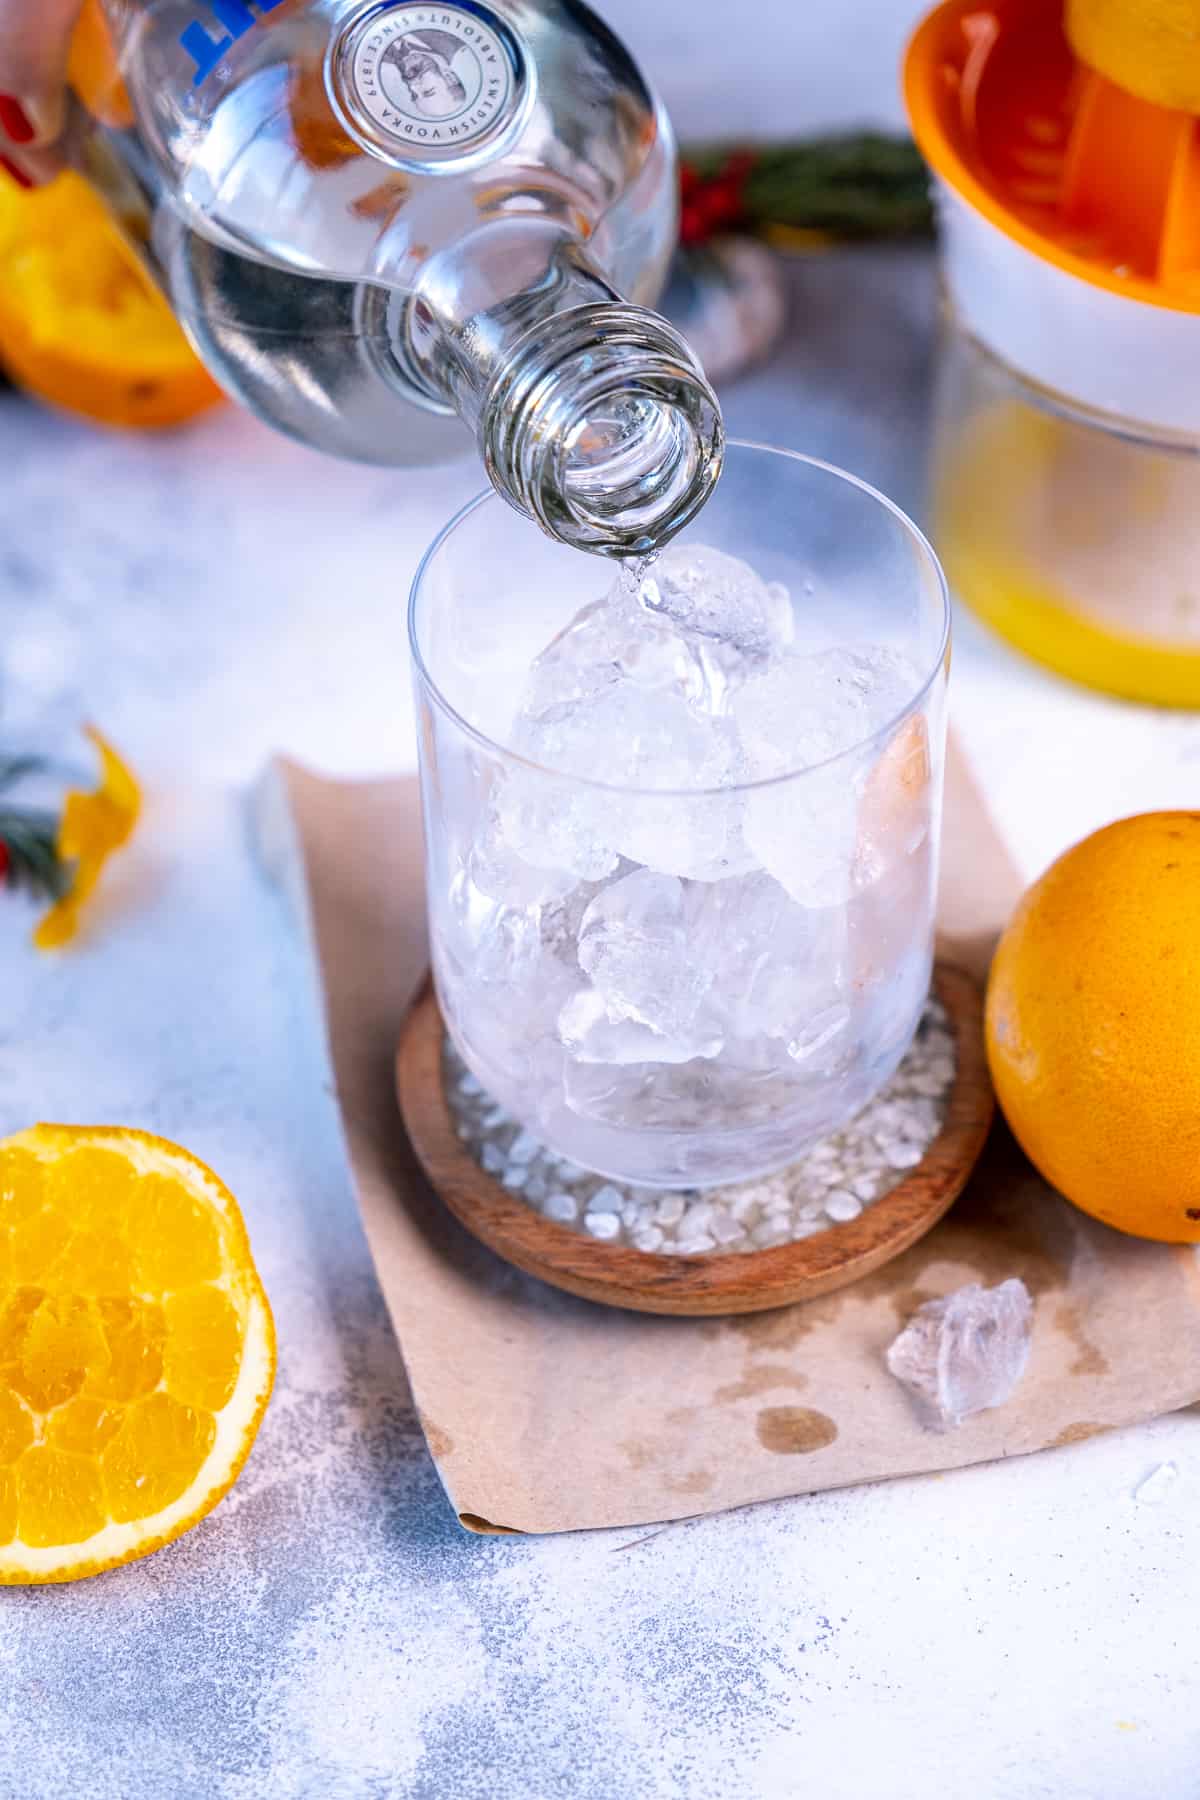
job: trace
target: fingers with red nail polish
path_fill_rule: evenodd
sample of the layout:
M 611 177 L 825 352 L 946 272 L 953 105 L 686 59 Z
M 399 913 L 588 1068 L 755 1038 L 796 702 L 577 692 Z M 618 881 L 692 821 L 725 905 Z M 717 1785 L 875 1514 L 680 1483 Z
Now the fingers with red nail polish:
M 13 145 L 24 145 L 32 143 L 38 135 L 35 125 L 19 99 L 12 95 L 0 93 L 0 129 Z
M 33 185 L 32 179 L 15 160 L 0 152 L 0 167 L 8 178 L 24 189 L 30 189 Z

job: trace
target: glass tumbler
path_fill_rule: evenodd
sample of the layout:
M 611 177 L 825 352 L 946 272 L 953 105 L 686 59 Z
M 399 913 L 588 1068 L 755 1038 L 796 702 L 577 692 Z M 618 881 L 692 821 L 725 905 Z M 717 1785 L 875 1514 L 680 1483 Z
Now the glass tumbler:
M 440 1006 L 454 1047 L 496 1101 L 557 1155 L 615 1179 L 653 1186 L 698 1187 L 740 1180 L 785 1165 L 860 1109 L 896 1069 L 921 1017 L 931 977 L 950 615 L 939 562 L 917 528 L 878 491 L 827 464 L 784 451 L 735 442 L 713 497 L 649 573 L 669 602 L 649 614 L 629 584 L 607 605 L 620 568 L 550 542 L 491 493 L 473 500 L 437 537 L 418 570 L 409 606 L 424 812 L 431 958 Z

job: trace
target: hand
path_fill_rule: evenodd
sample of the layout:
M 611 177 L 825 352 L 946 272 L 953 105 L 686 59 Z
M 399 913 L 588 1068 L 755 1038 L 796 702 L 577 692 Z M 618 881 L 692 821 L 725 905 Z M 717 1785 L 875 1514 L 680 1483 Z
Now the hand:
M 0 0 L 0 165 L 8 177 L 26 188 L 51 177 L 59 165 L 53 147 L 62 127 L 66 71 L 73 27 L 83 0 Z

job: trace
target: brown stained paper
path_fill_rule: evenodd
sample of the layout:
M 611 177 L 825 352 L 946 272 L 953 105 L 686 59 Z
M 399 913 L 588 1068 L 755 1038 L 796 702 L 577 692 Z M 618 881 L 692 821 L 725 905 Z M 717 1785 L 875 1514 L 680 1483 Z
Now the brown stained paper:
M 289 767 L 282 772 L 306 867 L 310 912 L 324 985 L 332 1055 L 363 1217 L 432 1455 L 458 1517 L 471 1529 L 544 1532 L 653 1522 L 915 1472 L 949 1469 L 1060 1445 L 1189 1404 L 1200 1397 L 1200 1278 L 1194 1253 L 1124 1238 L 1071 1209 L 1042 1182 L 999 1127 L 965 1194 L 934 1232 L 879 1272 L 832 1296 L 753 1317 L 693 1320 L 649 1317 L 572 1299 L 514 1270 L 470 1239 L 431 1193 L 405 1140 L 394 1096 L 394 1053 L 406 1009 L 425 974 L 422 854 L 416 781 L 334 784 Z M 1030 1366 L 1012 1401 L 943 1435 L 925 1430 L 883 1361 L 887 1346 L 918 1304 L 975 1279 L 990 1284 L 1019 1275 L 1036 1300 Z M 980 974 L 1021 885 L 962 763 L 952 752 L 947 782 L 941 922 L 944 952 Z

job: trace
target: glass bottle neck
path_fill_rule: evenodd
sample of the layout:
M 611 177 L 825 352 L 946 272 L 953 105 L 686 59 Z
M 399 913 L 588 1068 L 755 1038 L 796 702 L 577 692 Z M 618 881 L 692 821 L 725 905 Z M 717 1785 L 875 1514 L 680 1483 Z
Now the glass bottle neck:
M 719 403 L 687 344 L 668 322 L 647 308 L 625 302 L 590 265 L 578 243 L 538 222 L 506 221 L 482 230 L 424 282 L 410 314 L 409 367 L 431 394 L 448 400 L 474 430 L 490 478 L 499 492 L 552 536 L 574 547 L 616 557 L 642 554 L 667 542 L 700 508 L 719 476 L 724 439 Z

